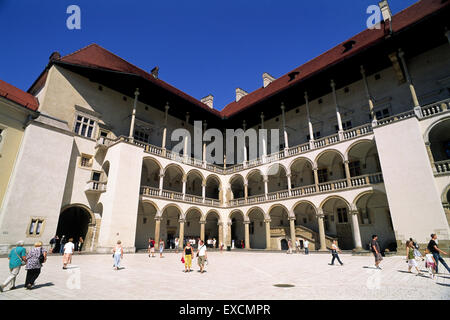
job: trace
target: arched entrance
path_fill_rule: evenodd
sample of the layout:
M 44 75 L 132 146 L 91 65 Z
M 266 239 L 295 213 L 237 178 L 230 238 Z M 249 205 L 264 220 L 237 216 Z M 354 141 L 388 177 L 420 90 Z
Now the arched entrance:
M 93 219 L 93 215 L 89 208 L 83 205 L 71 205 L 63 208 L 59 217 L 56 233 L 60 239 L 64 236 L 67 242 L 68 238 L 73 238 L 74 242 L 78 242 L 78 238 L 82 237 L 85 243 L 91 243 L 92 239 L 87 239 L 88 237 L 92 237 L 93 226 L 95 225 L 95 219 Z M 90 249 L 85 246 L 83 246 L 83 251 Z
M 245 240 L 244 220 L 244 216 L 242 212 L 240 211 L 235 211 L 231 214 L 230 218 L 231 222 L 231 242 L 232 244 L 234 240 L 234 244 L 235 248 L 242 249 L 242 246 Z
M 157 212 L 157 207 L 153 203 L 147 202 L 139 202 L 136 230 L 135 245 L 136 249 L 144 249 L 148 248 L 148 242 L 149 238 L 155 238 L 155 227 L 156 223 L 155 219 Z
M 216 239 L 216 248 L 219 244 L 219 224 L 220 218 L 219 214 L 215 211 L 211 211 L 206 214 L 205 230 L 205 242 L 209 239 Z
M 263 211 L 259 208 L 255 208 L 250 210 L 248 216 L 250 223 L 249 228 L 250 248 L 255 249 L 266 249 L 266 236 L 265 219 Z

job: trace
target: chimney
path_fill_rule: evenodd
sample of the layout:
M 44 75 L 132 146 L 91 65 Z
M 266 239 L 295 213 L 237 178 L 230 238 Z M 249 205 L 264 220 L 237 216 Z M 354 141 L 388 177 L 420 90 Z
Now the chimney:
M 242 98 L 248 94 L 246 91 L 240 88 L 236 88 L 236 102 L 237 102 Z
M 264 89 L 266 87 L 275 80 L 275 78 L 269 74 L 265 72 L 262 77 L 263 77 L 263 85 Z
M 61 57 L 60 53 L 56 51 L 54 52 L 53 52 L 49 58 L 49 61 L 56 60 L 60 59 Z
M 387 21 L 389 21 L 389 31 L 391 35 L 393 31 L 392 28 L 392 14 L 387 0 L 383 0 L 378 3 L 385 25 L 387 24 Z
M 151 70 L 151 72 L 152 76 L 156 79 L 158 79 L 159 71 L 159 67 L 157 66 L 155 67 Z
M 209 95 L 201 99 L 201 102 L 205 104 L 212 109 L 213 109 L 213 97 L 214 99 L 213 95 L 209 94 L 211 95 Z

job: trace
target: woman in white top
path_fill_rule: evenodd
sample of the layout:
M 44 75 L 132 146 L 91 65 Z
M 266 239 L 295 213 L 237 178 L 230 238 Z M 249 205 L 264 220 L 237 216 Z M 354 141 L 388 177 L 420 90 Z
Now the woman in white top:
M 114 269 L 116 270 L 119 270 L 120 266 L 120 260 L 123 259 L 123 249 L 121 245 L 121 241 L 119 240 L 118 239 L 117 244 L 113 250 L 114 265 Z
M 72 260 L 72 256 L 74 251 L 74 247 L 73 238 L 70 238 L 68 242 L 64 245 L 63 266 L 63 269 L 67 269 L 67 264 L 71 264 Z
M 338 252 L 342 252 L 341 251 L 337 245 L 337 241 L 335 240 L 334 239 L 331 248 L 332 256 L 332 260 L 330 264 L 330 265 L 334 265 L 335 258 L 336 258 L 342 267 L 343 264 L 340 259 L 338 255 Z
M 179 243 L 179 239 L 177 238 L 175 238 L 175 253 L 178 253 Z

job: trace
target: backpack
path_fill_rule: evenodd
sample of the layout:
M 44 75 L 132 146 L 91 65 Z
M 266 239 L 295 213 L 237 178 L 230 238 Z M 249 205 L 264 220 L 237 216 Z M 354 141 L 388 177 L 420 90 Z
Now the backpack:
M 368 244 L 368 249 L 372 252 L 374 252 L 371 240 Z

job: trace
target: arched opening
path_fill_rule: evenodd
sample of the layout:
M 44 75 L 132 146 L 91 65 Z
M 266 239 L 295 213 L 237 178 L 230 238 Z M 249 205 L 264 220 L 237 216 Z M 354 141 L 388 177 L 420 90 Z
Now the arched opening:
M 249 197 L 259 195 L 261 195 L 265 193 L 264 187 L 263 176 L 259 170 L 256 170 L 251 172 L 248 176 L 247 181 L 248 179 L 248 195 Z
M 244 178 L 240 175 L 236 175 L 231 178 L 230 183 L 231 191 L 232 195 L 230 199 L 235 199 L 244 198 L 245 194 L 244 185 Z
M 197 247 L 198 243 L 197 241 L 200 237 L 201 233 L 201 229 L 200 222 L 202 215 L 200 211 L 196 208 L 192 208 L 187 211 L 185 219 L 185 230 L 184 234 L 187 241 L 190 239 L 195 239 L 196 243 L 195 247 Z
M 157 212 L 157 207 L 153 203 L 147 202 L 141 202 L 139 203 L 136 227 L 135 246 L 137 250 L 142 249 L 148 248 L 148 242 L 150 238 L 155 239 L 155 227 L 156 223 L 155 219 Z
M 182 181 L 184 173 L 180 167 L 176 165 L 169 165 L 165 170 L 163 181 L 163 189 L 165 190 L 177 192 L 181 193 L 182 191 Z
M 332 150 L 328 150 L 323 153 L 318 157 L 317 161 L 318 173 L 318 177 L 319 183 L 323 183 L 331 181 L 345 179 L 345 170 L 342 155 L 336 151 Z
M 203 177 L 199 172 L 195 170 L 191 170 L 187 175 L 186 186 L 186 194 L 194 195 L 200 197 L 202 196 L 202 187 Z
M 287 179 L 286 170 L 283 166 L 278 164 L 273 164 L 275 165 L 270 166 L 267 172 L 268 180 L 268 192 L 270 193 L 288 189 L 287 184 Z
M 349 166 L 350 176 L 353 177 L 381 172 L 381 166 L 379 161 L 377 149 L 374 141 L 363 141 L 356 144 L 351 147 L 348 152 Z
M 324 203 L 322 207 L 324 215 L 324 220 L 325 232 L 330 235 L 338 238 L 338 244 L 341 249 L 346 249 L 346 250 L 354 248 L 354 242 L 351 223 L 351 219 L 349 211 L 349 207 L 346 201 L 341 198 L 337 197 L 329 197 Z
M 63 236 L 67 242 L 69 238 L 73 238 L 74 242 L 78 242 L 78 238 L 82 237 L 85 242 L 91 243 L 92 239 L 86 239 L 89 234 L 92 238 L 92 233 L 88 231 L 91 224 L 95 224 L 95 221 L 92 221 L 92 216 L 88 208 L 84 206 L 80 205 L 72 205 L 63 209 L 59 217 L 56 234 L 61 240 Z M 90 250 L 88 246 L 83 246 L 83 250 Z
M 378 240 L 381 250 L 388 249 L 395 252 L 397 248 L 397 244 L 391 217 L 387 198 L 385 194 L 380 192 L 374 192 L 372 193 L 367 193 L 359 197 L 356 203 L 358 211 L 358 220 L 362 244 L 364 249 L 368 249 L 368 244 L 371 239 L 371 235 L 376 234 L 378 235 Z
M 207 214 L 206 218 L 205 229 L 205 240 L 217 240 L 215 241 L 215 245 L 216 249 L 219 244 L 219 220 L 220 218 L 218 213 L 214 211 L 212 211 Z
M 292 164 L 290 169 L 291 173 L 291 180 L 292 188 L 296 188 L 305 186 L 314 185 L 314 175 L 312 165 L 308 159 L 304 158 L 300 158 L 295 160 Z
M 250 211 L 248 215 L 250 223 L 249 228 L 250 248 L 255 249 L 266 249 L 266 234 L 264 218 L 264 214 L 262 210 L 258 208 L 255 208 Z
M 438 123 L 433 127 L 429 133 L 430 148 L 435 162 L 444 161 L 450 159 L 450 119 L 448 118 Z
M 181 216 L 181 210 L 176 206 L 173 205 L 166 207 L 163 211 L 160 224 L 160 238 L 165 242 L 165 248 L 170 248 L 170 244 L 174 244 L 175 237 L 179 237 L 179 220 Z M 160 241 L 157 239 L 154 240 L 158 243 Z
M 318 222 L 315 208 L 308 202 L 300 202 L 295 206 L 293 211 L 296 219 L 295 220 L 295 224 L 311 230 L 317 233 L 318 231 Z
M 278 205 L 274 205 L 269 211 L 270 218 L 271 220 L 270 224 L 271 234 L 271 243 L 270 247 L 273 249 L 283 250 L 282 240 L 288 241 L 290 238 L 290 226 L 288 212 L 284 206 Z
M 215 199 L 219 199 L 219 196 L 220 182 L 219 178 L 213 175 L 211 175 L 207 177 L 206 182 L 205 196 L 206 198 Z
M 231 238 L 232 248 L 234 243 L 234 248 L 240 249 L 244 247 L 245 245 L 244 243 L 245 237 L 244 216 L 241 211 L 235 211 L 231 214 L 230 218 L 231 222 Z
M 159 188 L 160 165 L 153 159 L 151 158 L 144 158 L 142 166 L 141 179 L 141 186 L 146 186 L 155 188 Z

